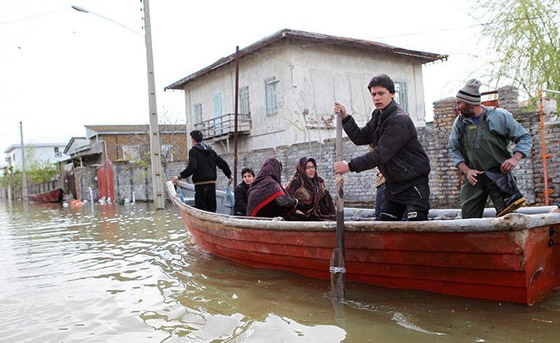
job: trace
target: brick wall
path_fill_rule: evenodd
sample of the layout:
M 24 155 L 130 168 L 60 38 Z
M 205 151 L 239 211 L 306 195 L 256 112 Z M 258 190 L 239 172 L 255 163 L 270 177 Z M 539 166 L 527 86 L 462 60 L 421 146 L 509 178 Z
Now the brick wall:
M 86 200 L 90 201 L 93 194 L 94 201 L 98 200 L 97 173 L 97 169 L 93 167 L 78 167 L 74 169 L 74 174 L 76 183 L 76 187 L 77 197 L 81 200 Z M 91 193 L 89 192 L 91 187 Z
M 146 134 L 101 134 L 98 139 L 105 141 L 107 145 L 107 155 L 111 161 L 119 161 L 123 160 L 123 146 L 139 146 L 142 160 L 150 161 L 150 147 L 149 136 Z M 160 145 L 173 145 L 173 161 L 183 161 L 188 158 L 187 141 L 186 135 L 181 133 L 160 133 Z M 161 157 L 165 159 L 165 155 Z

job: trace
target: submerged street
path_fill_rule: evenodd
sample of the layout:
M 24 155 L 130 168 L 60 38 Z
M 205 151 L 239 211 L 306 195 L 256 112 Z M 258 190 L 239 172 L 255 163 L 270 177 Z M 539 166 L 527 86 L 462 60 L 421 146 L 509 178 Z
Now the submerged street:
M 560 320 L 560 291 L 556 291 L 533 307 L 505 303 L 459 298 L 421 292 L 388 289 L 347 282 L 346 301 L 334 307 L 329 295 L 330 283 L 285 272 L 256 269 L 240 265 L 206 254 L 193 245 L 177 210 L 172 206 L 154 213 L 151 204 L 121 205 L 86 204 L 79 208 L 45 205 L 0 202 L 0 342 L 458 342 L 556 342 Z

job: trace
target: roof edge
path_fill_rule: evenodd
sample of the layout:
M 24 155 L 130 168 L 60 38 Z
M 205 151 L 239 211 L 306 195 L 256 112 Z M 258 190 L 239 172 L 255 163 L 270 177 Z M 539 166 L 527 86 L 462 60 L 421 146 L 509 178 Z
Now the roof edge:
M 447 59 L 448 55 L 412 50 L 401 48 L 378 42 L 323 34 L 287 29 L 283 29 L 272 34 L 244 48 L 239 50 L 239 58 L 272 44 L 285 38 L 290 38 L 321 42 L 327 44 L 383 51 L 399 55 L 422 59 L 426 63 Z M 206 67 L 179 80 L 165 87 L 164 90 L 182 90 L 184 85 L 200 77 L 229 64 L 235 61 L 236 52 L 220 59 Z

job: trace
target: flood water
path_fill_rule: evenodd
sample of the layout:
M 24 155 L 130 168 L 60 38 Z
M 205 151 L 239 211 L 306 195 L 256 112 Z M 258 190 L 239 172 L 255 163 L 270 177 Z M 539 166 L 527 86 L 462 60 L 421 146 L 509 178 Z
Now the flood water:
M 100 206 L 88 204 L 76 209 L 56 205 L 8 204 L 0 201 L 0 342 L 340 342 L 558 342 L 560 335 L 560 290 L 532 307 L 512 304 L 452 297 L 415 291 L 393 290 L 358 284 L 347 284 L 347 300 L 336 307 L 328 296 L 330 281 L 312 279 L 285 272 L 256 269 L 239 265 L 204 253 L 192 244 L 177 209 L 172 207 L 154 212 L 150 204 Z

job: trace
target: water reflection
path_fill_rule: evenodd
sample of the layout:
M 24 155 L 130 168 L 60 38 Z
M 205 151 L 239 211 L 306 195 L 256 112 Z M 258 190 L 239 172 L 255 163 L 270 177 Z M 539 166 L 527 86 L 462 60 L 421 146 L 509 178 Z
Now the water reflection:
M 328 296 L 329 281 L 311 279 L 284 272 L 256 269 L 238 265 L 207 254 L 193 246 L 177 211 L 173 208 L 155 212 L 147 204 L 102 206 L 87 204 L 80 208 L 22 204 L 10 206 L 0 202 L 0 342 L 312 342 L 485 342 L 497 341 L 520 342 L 555 342 L 560 314 L 560 296 L 558 292 L 533 307 L 456 298 L 426 293 L 384 289 L 358 284 L 347 284 L 347 299 L 335 309 Z

